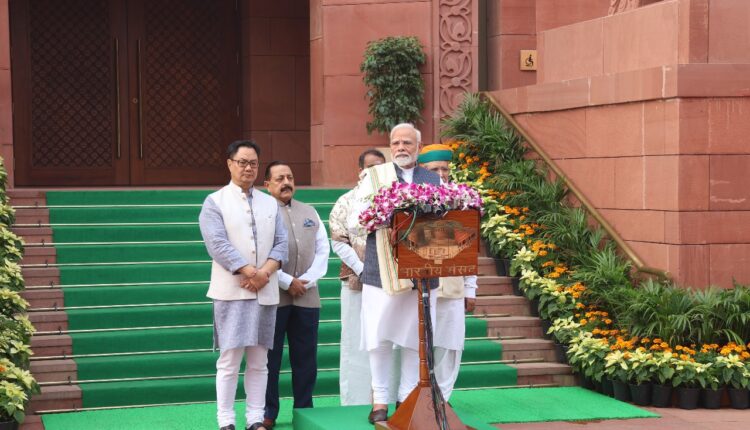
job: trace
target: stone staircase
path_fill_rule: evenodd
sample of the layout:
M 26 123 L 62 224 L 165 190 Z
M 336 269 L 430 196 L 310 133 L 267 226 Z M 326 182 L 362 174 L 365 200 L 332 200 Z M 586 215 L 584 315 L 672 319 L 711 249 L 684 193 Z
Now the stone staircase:
M 31 371 L 43 386 L 41 394 L 34 396 L 29 407 L 27 421 L 22 425 L 23 430 L 43 429 L 40 417 L 35 413 L 63 410 L 74 410 L 82 408 L 82 390 L 73 382 L 77 380 L 76 362 L 68 357 L 73 353 L 71 337 L 65 333 L 68 323 L 64 307 L 63 293 L 60 287 L 60 273 L 56 266 L 56 254 L 44 192 L 35 190 L 9 190 L 10 202 L 16 209 L 16 224 L 12 230 L 24 238 L 26 245 L 22 268 L 27 290 L 22 294 L 30 304 L 29 316 L 37 331 L 32 340 L 33 358 Z M 484 248 L 480 260 L 479 287 L 475 315 L 484 317 L 488 323 L 488 336 L 499 339 L 503 346 L 503 357 L 498 357 L 517 370 L 518 386 L 553 385 L 572 385 L 576 382 L 569 366 L 556 363 L 552 342 L 543 337 L 540 318 L 530 316 L 528 299 L 512 295 L 511 278 L 498 276 L 494 259 L 487 256 Z

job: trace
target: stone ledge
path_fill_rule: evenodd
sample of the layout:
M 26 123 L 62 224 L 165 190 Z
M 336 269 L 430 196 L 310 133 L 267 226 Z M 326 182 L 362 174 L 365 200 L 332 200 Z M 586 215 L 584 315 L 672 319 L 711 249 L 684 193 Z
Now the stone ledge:
M 750 97 L 750 88 L 747 84 L 747 78 L 750 74 L 750 64 L 675 64 L 658 67 L 612 74 L 548 83 L 489 92 L 509 113 L 514 114 L 555 111 L 587 107 L 643 101 L 677 98 L 714 97 Z

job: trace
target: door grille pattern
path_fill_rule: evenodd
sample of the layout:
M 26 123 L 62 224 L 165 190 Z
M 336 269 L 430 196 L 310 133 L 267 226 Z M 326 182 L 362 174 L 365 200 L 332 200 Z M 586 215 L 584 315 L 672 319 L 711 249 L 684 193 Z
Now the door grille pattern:
M 37 167 L 110 167 L 113 163 L 113 141 L 115 134 L 113 123 L 114 92 L 113 87 L 114 74 L 110 28 L 109 2 L 105 0 L 37 0 L 30 2 L 29 26 L 31 46 L 30 58 L 31 72 L 31 126 L 32 164 Z
M 222 59 L 218 47 L 222 46 L 222 21 L 219 2 L 198 0 L 149 0 L 145 5 L 145 36 L 142 79 L 144 90 L 144 139 L 146 143 L 144 150 L 144 159 L 147 168 L 163 168 L 208 167 L 221 165 L 224 157 L 221 151 L 223 135 L 221 88 L 220 84 Z

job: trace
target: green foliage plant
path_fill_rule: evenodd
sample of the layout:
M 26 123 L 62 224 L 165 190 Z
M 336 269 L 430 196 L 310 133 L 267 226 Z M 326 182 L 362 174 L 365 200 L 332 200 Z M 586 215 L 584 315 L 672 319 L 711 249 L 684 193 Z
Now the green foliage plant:
M 539 300 L 540 314 L 553 322 L 551 332 L 560 342 L 569 342 L 568 359 L 575 370 L 595 380 L 605 376 L 623 382 L 657 382 L 676 386 L 714 388 L 723 384 L 739 388 L 750 384 L 750 287 L 736 283 L 733 289 L 708 288 L 696 290 L 682 287 L 669 280 L 657 280 L 633 271 L 632 263 L 618 250 L 615 242 L 571 199 L 563 182 L 554 179 L 540 160 L 527 154 L 528 147 L 519 135 L 489 103 L 478 95 L 468 94 L 455 114 L 443 122 L 443 136 L 454 151 L 452 178 L 477 188 L 485 200 L 485 212 L 481 226 L 482 237 L 496 256 L 511 258 L 510 275 L 520 275 L 520 286 L 527 298 Z M 580 328 L 567 334 L 561 326 L 576 321 Z
M 424 106 L 424 85 L 419 68 L 426 63 L 426 56 L 418 38 L 412 37 L 389 37 L 369 42 L 364 54 L 364 59 L 359 68 L 364 74 L 364 82 L 368 89 L 366 95 L 369 100 L 369 112 L 372 120 L 366 124 L 367 132 L 371 133 L 376 130 L 387 134 L 393 126 L 405 122 L 416 124 L 422 121 L 421 112 Z
M 31 353 L 30 343 L 34 328 L 26 315 L 28 304 L 18 293 L 24 289 L 24 284 L 19 263 L 22 257 L 23 241 L 9 229 L 15 219 L 15 213 L 9 202 L 6 192 L 7 173 L 0 158 L 0 421 L 11 421 L 22 422 L 25 417 L 25 407 L 31 395 L 40 392 L 38 385 L 28 370 Z

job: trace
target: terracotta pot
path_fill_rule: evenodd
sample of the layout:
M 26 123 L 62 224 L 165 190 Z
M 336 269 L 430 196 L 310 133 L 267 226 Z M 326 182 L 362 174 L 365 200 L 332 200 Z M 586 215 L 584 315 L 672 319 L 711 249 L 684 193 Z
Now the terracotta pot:
M 630 390 L 628 384 L 617 380 L 613 380 L 613 388 L 614 398 L 621 401 L 627 402 L 631 402 L 631 397 Z
M 750 392 L 748 389 L 744 389 L 728 388 L 731 403 L 731 407 L 735 409 L 747 409 L 750 405 Z
M 684 409 L 696 409 L 698 406 L 698 402 L 700 395 L 700 388 L 677 387 L 677 403 L 679 408 Z
M 652 385 L 649 381 L 649 383 L 635 384 L 629 384 L 629 387 L 633 403 L 639 406 L 649 406 L 652 401 Z
M 671 407 L 672 403 L 672 397 L 673 387 L 670 385 L 664 385 L 654 384 L 652 388 L 652 406 L 656 407 L 665 408 Z
M 701 389 L 701 403 L 704 408 L 709 409 L 721 409 L 721 401 L 724 390 L 724 387 L 720 387 L 719 389 Z

